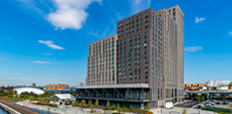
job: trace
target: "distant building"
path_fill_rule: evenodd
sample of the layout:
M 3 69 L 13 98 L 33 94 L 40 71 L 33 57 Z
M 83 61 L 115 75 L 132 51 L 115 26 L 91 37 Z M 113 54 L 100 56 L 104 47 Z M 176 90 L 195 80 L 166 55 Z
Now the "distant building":
M 32 83 L 32 87 L 36 87 L 36 84 L 34 83 Z
M 230 81 L 228 80 L 210 80 L 212 81 L 207 81 L 206 84 L 208 87 L 216 87 L 222 85 L 226 86 L 230 84 Z
M 84 83 L 82 82 L 81 81 L 80 86 L 84 86 Z
M 74 92 L 74 89 L 68 85 L 66 84 L 47 84 L 49 85 L 45 85 L 44 90 L 48 92 L 64 93 L 71 92 L 69 93 Z
M 186 83 L 185 82 L 184 87 L 205 87 L 206 85 L 206 83 Z

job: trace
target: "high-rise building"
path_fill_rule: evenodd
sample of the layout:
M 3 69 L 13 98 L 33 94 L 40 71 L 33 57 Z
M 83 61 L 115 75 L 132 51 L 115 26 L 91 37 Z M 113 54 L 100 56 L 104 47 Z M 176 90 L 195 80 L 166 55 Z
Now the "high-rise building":
M 183 89 L 184 81 L 183 74 L 184 76 L 183 67 L 184 60 L 183 57 L 183 50 L 184 40 L 183 36 L 184 28 L 184 16 L 181 10 L 178 5 L 167 9 L 163 9 L 156 11 L 151 8 L 134 15 L 123 20 L 117 23 L 117 33 L 118 37 L 117 46 L 117 84 L 127 84 L 146 83 L 151 87 L 152 101 L 158 101 L 158 104 L 162 105 L 165 101 L 169 100 L 174 102 L 183 100 Z
M 134 15 L 118 22 L 117 23 L 117 35 L 112 36 L 93 43 L 89 44 L 89 54 L 87 58 L 87 85 L 90 87 L 81 87 L 77 88 L 77 99 L 88 99 L 91 95 L 91 98 L 106 98 L 104 97 L 114 98 L 114 103 L 120 102 L 122 104 L 126 102 L 130 104 L 130 100 L 134 100 L 133 105 L 142 109 L 146 102 L 150 102 L 152 107 L 165 105 L 163 104 L 168 101 L 175 102 L 183 101 L 184 85 L 184 31 L 184 15 L 178 5 L 170 8 L 155 11 L 151 8 Z M 120 101 L 122 98 L 127 100 Z M 110 86 L 101 86 L 103 85 L 112 85 Z M 93 95 L 89 94 L 91 93 L 96 93 Z M 89 89 L 86 93 L 86 88 Z M 115 84 L 118 86 L 111 86 Z M 125 90 L 122 90 L 123 86 Z M 99 90 L 95 90 L 96 87 Z M 99 102 L 105 102 L 104 100 Z
M 108 37 L 98 41 L 89 44 L 89 54 L 87 58 L 87 84 L 85 85 L 115 85 L 116 83 L 116 60 L 116 51 L 117 44 L 116 46 L 117 40 L 117 35 L 113 35 L 113 36 Z
M 33 81 L 32 86 L 32 87 L 36 87 L 36 85 Z

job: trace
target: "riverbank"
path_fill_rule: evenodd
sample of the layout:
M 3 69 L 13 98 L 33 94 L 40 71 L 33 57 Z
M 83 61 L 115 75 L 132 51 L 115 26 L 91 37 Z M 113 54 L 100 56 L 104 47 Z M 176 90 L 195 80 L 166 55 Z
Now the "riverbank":
M 34 112 L 27 109 L 21 107 L 13 104 L 4 100 L 1 100 L 0 98 L 0 107 L 6 111 L 12 114 L 38 114 Z
M 80 108 L 69 107 L 67 106 L 53 107 L 45 106 L 37 105 L 25 102 L 17 102 L 16 104 L 30 108 L 38 109 L 41 110 L 48 111 L 52 113 L 63 114 L 90 114 L 87 112 L 82 111 Z

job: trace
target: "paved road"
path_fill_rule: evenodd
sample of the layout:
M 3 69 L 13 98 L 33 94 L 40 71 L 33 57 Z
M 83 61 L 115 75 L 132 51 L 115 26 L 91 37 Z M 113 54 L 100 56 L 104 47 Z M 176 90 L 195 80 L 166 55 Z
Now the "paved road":
M 174 105 L 176 106 L 174 107 L 181 107 L 190 108 L 199 103 L 196 101 L 189 101 L 181 104 Z

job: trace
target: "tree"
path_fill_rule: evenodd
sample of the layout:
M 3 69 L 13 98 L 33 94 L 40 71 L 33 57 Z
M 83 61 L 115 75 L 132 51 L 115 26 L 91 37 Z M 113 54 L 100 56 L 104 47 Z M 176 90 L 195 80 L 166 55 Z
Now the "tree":
M 84 105 L 86 104 L 86 102 L 83 98 L 83 100 L 81 100 L 81 104 Z
M 97 107 L 99 104 L 99 103 L 98 99 L 96 99 L 95 104 Z
M 147 110 L 150 110 L 151 109 L 150 102 L 147 102 L 146 107 Z
M 110 107 L 110 103 L 108 99 L 106 105 L 108 107 Z
M 187 114 L 187 111 L 184 107 L 182 114 Z
M 76 100 L 73 100 L 73 104 L 76 104 Z
M 88 102 L 88 106 L 91 107 L 92 105 L 92 101 L 90 99 Z
M 123 108 L 124 114 L 127 109 L 124 105 Z
M 121 105 L 117 104 L 117 109 L 119 114 L 120 114 L 121 110 L 120 106 Z
M 116 105 L 113 105 L 113 106 L 112 110 L 116 110 L 117 109 Z
M 232 81 L 229 85 L 228 83 L 228 87 L 232 87 Z
M 133 111 L 133 107 L 131 105 L 129 109 L 130 111 L 131 113 Z

